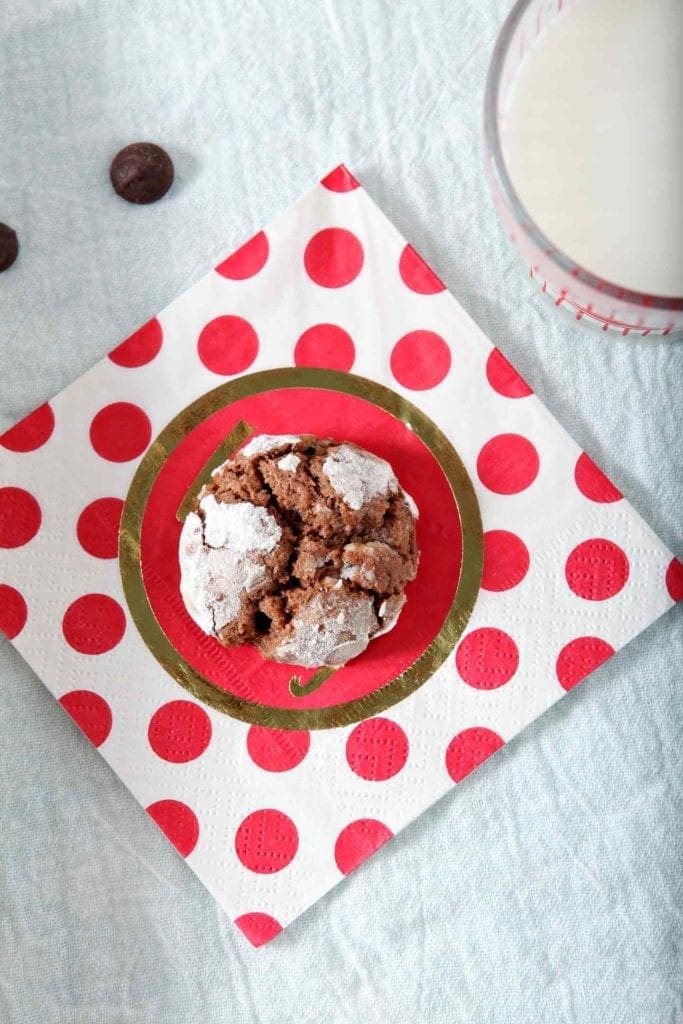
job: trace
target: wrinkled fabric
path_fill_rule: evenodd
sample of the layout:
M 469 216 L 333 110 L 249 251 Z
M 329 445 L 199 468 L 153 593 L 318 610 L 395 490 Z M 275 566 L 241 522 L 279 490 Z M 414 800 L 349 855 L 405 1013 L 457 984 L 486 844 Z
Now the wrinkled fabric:
M 500 0 L 226 2 L 222 0 L 105 2 L 101 0 L 5 0 L 0 6 L 0 219 L 16 227 L 22 248 L 15 268 L 0 277 L 0 431 L 58 391 L 343 159 L 563 423 L 679 557 L 682 553 L 683 455 L 680 420 L 683 345 L 593 335 L 555 310 L 534 287 L 495 219 L 482 172 L 481 103 L 488 56 L 508 4 Z M 15 1024 L 84 1024 L 265 1022 L 414 1024 L 425 1022 L 672 1024 L 681 1016 L 681 723 L 682 615 L 680 606 L 661 619 L 265 948 L 252 949 L 7 642 L 0 640 L 0 1020 Z M 124 144 L 145 137 L 166 146 L 176 163 L 176 185 L 164 200 L 150 208 L 125 205 L 110 189 L 106 172 L 112 155 Z

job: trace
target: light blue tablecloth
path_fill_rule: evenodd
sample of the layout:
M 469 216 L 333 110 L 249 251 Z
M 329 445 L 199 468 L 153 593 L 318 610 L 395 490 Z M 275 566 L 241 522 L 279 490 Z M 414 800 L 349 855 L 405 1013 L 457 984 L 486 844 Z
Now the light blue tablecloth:
M 0 642 L 0 1020 L 9 1024 L 287 1024 L 423 1024 L 673 1024 L 681 1019 L 681 678 L 683 667 L 683 618 L 679 608 L 659 622 L 263 950 L 251 949 L 7 642 Z M 343 158 L 388 214 L 434 265 L 463 305 L 512 359 L 578 441 L 596 457 L 663 539 L 681 555 L 683 491 L 680 390 L 683 379 L 683 346 L 604 339 L 560 317 L 533 288 L 494 217 L 481 169 L 481 103 L 486 64 L 507 0 L 31 0 L 0 0 L 0 218 L 17 228 L 23 245 L 17 266 L 0 278 L 0 429 L 64 386 Z M 107 163 L 120 146 L 136 138 L 156 139 L 174 155 L 178 178 L 172 193 L 156 206 L 135 209 L 108 188 Z

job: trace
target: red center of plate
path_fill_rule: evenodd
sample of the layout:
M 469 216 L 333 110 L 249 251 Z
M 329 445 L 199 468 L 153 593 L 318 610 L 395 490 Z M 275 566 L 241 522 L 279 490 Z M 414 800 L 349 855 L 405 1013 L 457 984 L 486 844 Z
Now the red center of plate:
M 361 698 L 383 687 L 409 668 L 425 651 L 438 634 L 451 607 L 460 576 L 462 557 L 462 529 L 454 494 L 435 456 L 410 427 L 370 401 L 336 391 L 302 387 L 275 389 L 238 400 L 210 415 L 184 438 L 170 454 L 153 484 L 143 518 L 140 541 L 142 576 L 147 596 L 157 621 L 175 650 L 192 668 L 215 687 L 259 706 L 295 710 L 328 707 Z M 253 427 L 253 433 L 282 434 L 312 433 L 320 437 L 356 443 L 390 462 L 403 488 L 416 500 L 420 514 L 417 526 L 420 561 L 417 578 L 406 589 L 407 602 L 393 631 L 373 641 L 364 653 L 340 669 L 311 694 L 297 698 L 290 693 L 289 682 L 294 674 L 305 684 L 314 671 L 265 661 L 258 651 L 247 645 L 226 650 L 217 640 L 204 634 L 188 615 L 179 592 L 178 544 L 182 526 L 175 515 L 189 488 L 224 439 L 241 420 Z

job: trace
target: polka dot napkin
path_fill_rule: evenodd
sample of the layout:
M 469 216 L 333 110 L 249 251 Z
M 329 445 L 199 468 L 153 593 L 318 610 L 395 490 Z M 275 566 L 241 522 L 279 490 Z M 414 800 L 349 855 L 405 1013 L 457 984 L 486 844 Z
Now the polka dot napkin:
M 115 349 L 97 367 L 0 437 L 0 626 L 254 946 L 266 942 L 427 807 L 683 596 L 683 569 L 587 455 L 572 441 L 498 349 L 493 348 L 432 271 L 378 210 L 348 170 L 340 166 L 288 211 Z M 181 502 L 230 431 L 294 433 L 306 431 L 357 441 L 389 459 L 418 506 L 421 564 L 397 628 L 331 677 L 264 662 L 252 648 L 226 652 L 192 624 L 179 597 L 177 557 Z

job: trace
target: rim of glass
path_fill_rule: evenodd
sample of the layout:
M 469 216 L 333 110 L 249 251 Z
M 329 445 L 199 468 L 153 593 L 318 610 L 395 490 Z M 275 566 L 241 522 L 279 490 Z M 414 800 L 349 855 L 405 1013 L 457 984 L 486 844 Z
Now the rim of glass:
M 497 37 L 490 63 L 486 82 L 484 104 L 484 131 L 496 185 L 504 196 L 520 226 L 532 240 L 558 268 L 603 294 L 641 307 L 678 312 L 683 311 L 683 297 L 638 292 L 613 283 L 589 271 L 557 247 L 535 222 L 522 202 L 511 181 L 503 155 L 498 123 L 498 104 L 504 63 L 513 35 L 523 16 L 534 0 L 516 0 Z

